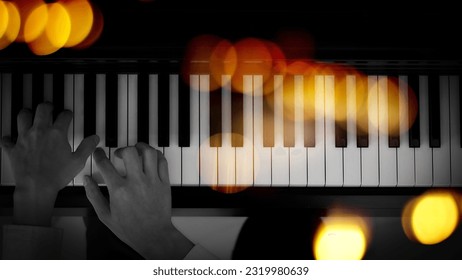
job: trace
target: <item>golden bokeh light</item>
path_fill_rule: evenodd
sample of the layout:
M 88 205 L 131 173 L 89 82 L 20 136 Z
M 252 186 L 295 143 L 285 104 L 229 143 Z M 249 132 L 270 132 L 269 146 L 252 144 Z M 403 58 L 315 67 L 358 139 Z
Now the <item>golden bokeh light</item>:
M 36 6 L 34 10 L 31 11 L 26 18 L 22 17 L 22 18 L 26 19 L 23 31 L 22 38 L 27 44 L 39 38 L 44 32 L 48 21 L 49 13 L 48 9 L 48 5 L 44 3 L 39 4 L 41 5 Z
M 237 56 L 236 51 L 234 47 L 230 41 L 223 39 L 215 46 L 210 56 L 210 62 L 209 66 L 212 79 L 211 80 L 211 90 L 213 90 L 223 86 L 231 82 L 231 78 L 236 68 L 237 62 Z
M 273 68 L 273 64 L 271 52 L 268 49 L 265 41 L 255 38 L 247 38 L 240 40 L 234 44 L 237 56 L 237 62 L 235 71 L 232 80 L 232 87 L 234 91 L 244 93 L 243 75 L 261 75 L 263 79 L 263 84 L 270 78 L 272 78 Z
M 432 191 L 424 194 L 410 201 L 406 206 L 403 212 L 402 219 L 402 225 L 406 236 L 410 239 L 427 245 L 431 245 L 439 243 L 447 239 L 453 233 L 457 226 L 459 221 L 459 211 L 457 198 L 454 194 L 448 191 Z
M 15 0 L 14 2 L 18 9 L 19 15 L 22 21 L 16 40 L 18 42 L 26 42 L 26 23 L 32 12 L 36 10 L 40 6 L 45 6 L 44 0 Z M 43 20 L 35 19 L 39 25 L 35 27 L 33 26 L 28 28 L 37 28 L 36 32 L 40 33 L 43 31 L 44 25 L 40 25 Z M 33 34 L 36 38 L 39 36 Z M 32 35 L 27 35 L 30 36 Z
M 274 76 L 279 75 L 283 77 L 286 75 L 287 69 L 287 64 L 285 56 L 279 46 L 272 42 L 268 41 L 264 41 L 269 52 L 270 52 L 272 60 L 272 65 L 270 77 L 265 80 L 263 84 L 263 94 L 272 94 L 278 87 L 283 86 L 281 82 L 275 84 Z M 278 80 L 282 81 L 282 79 Z
M 316 260 L 359 260 L 363 258 L 366 252 L 368 243 L 369 229 L 365 219 L 356 215 L 338 215 L 334 214 L 324 218 L 322 223 L 316 231 L 313 243 L 314 256 Z
M 92 28 L 94 16 L 93 15 L 93 9 L 91 5 L 88 0 L 66 0 L 60 2 L 67 11 L 70 19 L 71 25 L 71 31 L 69 37 L 67 41 L 64 45 L 64 47 L 73 47 L 79 44 L 84 41 L 89 34 Z
M 0 1 L 0 39 L 2 38 L 5 33 L 5 32 L 7 29 L 9 21 L 9 12 L 6 6 L 3 1 Z
M 94 44 L 100 37 L 102 34 L 104 27 L 104 19 L 103 15 L 101 11 L 96 5 L 92 4 L 93 16 L 93 23 L 91 27 L 91 29 L 89 33 L 84 40 L 72 48 L 78 50 L 80 50 L 88 48 Z
M 3 35 L 0 36 L 0 50 L 5 48 L 15 41 L 18 35 L 21 24 L 21 20 L 19 12 L 16 5 L 12 2 L 6 2 L 0 1 L 0 24 L 3 25 L 1 15 L 4 11 L 7 19 L 6 26 L 3 32 Z M 2 12 L 3 7 L 6 9 Z M 1 30 L 0 29 L 0 33 L 1 34 Z M 1 29 L 3 28 L 0 26 Z
M 71 23 L 69 15 L 67 11 L 63 5 L 58 3 L 47 4 L 46 8 L 48 20 L 46 21 L 45 30 L 41 33 L 39 37 L 28 43 L 29 47 L 34 54 L 39 55 L 48 55 L 57 51 L 63 47 L 67 41 L 70 35 L 71 29 Z M 31 16 L 35 13 L 33 12 Z

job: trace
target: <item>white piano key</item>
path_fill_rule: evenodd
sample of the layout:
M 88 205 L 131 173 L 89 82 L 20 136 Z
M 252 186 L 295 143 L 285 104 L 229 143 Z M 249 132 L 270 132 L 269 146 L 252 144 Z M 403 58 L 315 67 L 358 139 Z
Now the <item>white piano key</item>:
M 441 133 L 441 148 L 433 148 L 433 186 L 438 187 L 443 187 L 450 186 L 451 172 L 450 159 L 451 161 L 451 152 L 450 148 L 451 144 L 450 140 L 450 131 L 449 120 L 450 122 L 449 109 L 450 105 L 449 100 L 449 80 L 448 76 L 440 76 L 440 111 Z
M 64 79 L 64 109 L 66 110 L 70 110 L 74 113 L 73 118 L 69 126 L 68 134 L 68 138 L 71 149 L 73 149 L 74 145 L 74 122 L 75 118 L 74 105 L 74 75 L 70 74 L 65 74 Z M 68 185 L 70 186 L 73 185 L 73 179 Z
M 231 96 L 231 87 L 230 83 L 224 82 L 230 80 L 230 76 L 223 75 L 222 79 L 223 83 L 222 90 L 222 146 L 218 148 L 218 186 L 235 186 L 235 149 L 232 145 L 232 116 L 231 105 L 232 101 Z
M 200 75 L 199 77 L 200 91 L 200 131 L 199 135 L 200 139 L 200 185 L 211 186 L 216 186 L 217 184 L 218 171 L 217 152 L 217 147 L 210 147 L 210 77 L 207 75 Z
M 378 84 L 377 76 L 368 76 L 368 118 L 369 126 L 368 124 L 369 146 L 366 148 L 361 148 L 362 185 L 363 186 L 379 186 L 379 160 L 378 119 Z
M 272 186 L 289 186 L 289 170 L 290 166 L 289 159 L 289 148 L 284 146 L 284 88 L 285 87 L 281 86 L 274 89 L 274 146 L 272 149 Z M 278 85 L 282 85 L 284 83 L 282 75 L 274 75 L 274 84 Z
M 169 80 L 169 123 L 169 146 L 164 148 L 164 155 L 167 159 L 169 170 L 170 183 L 177 186 L 181 185 L 181 169 L 179 168 L 181 165 L 181 149 L 179 146 L 179 121 L 178 117 L 179 107 L 179 89 L 178 87 L 179 83 L 179 79 L 178 75 L 170 75 Z
M 326 114 L 325 119 L 325 156 L 326 176 L 325 174 L 326 182 L 325 181 L 326 186 L 343 186 L 343 148 L 337 148 L 335 144 L 335 113 L 334 115 L 335 110 L 333 110 L 332 114 Z M 330 75 L 324 77 L 325 87 L 325 108 L 335 108 L 335 95 L 334 76 Z
M 48 102 L 52 103 L 53 101 L 53 75 L 51 74 L 45 74 L 44 77 L 44 102 Z
M 397 168 L 398 174 L 397 180 L 398 186 L 402 187 L 407 186 L 415 186 L 415 161 L 414 148 L 409 147 L 409 99 L 408 82 L 406 76 L 399 76 L 399 90 L 400 106 L 399 111 L 400 117 L 399 122 L 400 120 L 399 128 L 400 126 L 400 146 L 397 150 Z M 406 104 L 406 107 L 402 106 L 402 104 Z
M 150 74 L 149 77 L 149 134 L 149 145 L 155 148 L 155 149 L 159 149 L 157 141 L 158 129 L 158 113 L 157 115 L 158 109 L 158 74 Z
M 325 158 L 324 125 L 324 81 L 324 77 L 316 75 L 315 78 L 315 147 L 309 147 L 307 156 L 308 158 L 308 186 L 325 186 Z
M 388 87 L 388 78 L 385 76 L 378 76 L 378 111 L 379 117 L 378 121 L 379 127 L 379 136 L 378 134 L 379 142 L 379 186 L 383 186 L 388 187 L 397 185 L 397 167 L 396 148 L 390 148 L 388 139 L 389 133 L 388 99 L 390 92 L 392 89 Z
M 307 152 L 304 146 L 304 80 L 302 75 L 294 75 L 294 142 L 294 147 L 289 149 L 290 153 L 289 158 L 290 163 L 289 172 L 290 170 L 289 180 L 290 186 L 307 186 Z
M 419 76 L 419 104 L 420 126 L 420 147 L 415 150 L 415 162 L 416 186 L 420 186 L 427 187 L 431 186 L 433 181 L 433 175 L 432 150 L 429 145 L 429 113 L 428 76 Z
M 98 146 L 104 150 L 107 156 L 109 156 L 109 148 L 106 147 L 106 138 L 105 140 L 106 132 L 106 74 L 97 74 L 96 79 L 96 108 L 97 108 L 95 117 L 96 119 L 96 127 L 95 125 L 96 133 L 100 139 Z M 92 176 L 95 181 L 100 185 L 105 184 L 101 174 L 96 165 L 92 157 Z
M 33 87 L 32 89 L 33 83 L 32 84 L 33 79 L 32 74 L 28 73 L 27 74 L 23 74 L 23 106 L 24 108 L 28 108 L 33 110 L 36 108 L 32 108 L 32 106 L 33 100 L 32 102 L 33 96 L 32 98 L 33 91 Z
M 199 185 L 199 147 L 200 143 L 199 134 L 199 112 L 200 108 L 199 101 L 199 75 L 191 75 L 190 78 L 190 147 L 182 147 L 182 186 L 195 186 Z
M 258 162 L 258 164 L 254 164 L 254 186 L 270 186 L 271 184 L 272 173 L 271 156 L 271 147 L 263 147 L 263 123 L 264 119 L 263 108 L 263 80 L 261 75 L 253 75 L 253 91 L 254 119 L 253 127 L 254 139 L 254 156 L 255 162 Z
M 73 151 L 77 151 L 76 150 L 84 138 L 84 86 L 85 78 L 83 74 L 76 74 L 74 77 L 74 123 L 73 121 L 74 129 L 74 134 Z M 91 159 L 89 156 L 84 167 L 74 179 L 74 185 L 83 185 L 83 180 L 85 175 L 91 175 Z
M 361 157 L 360 148 L 357 147 L 357 135 L 356 114 L 357 110 L 356 89 L 356 77 L 352 75 L 348 75 L 346 78 L 347 121 L 347 147 L 343 149 L 344 153 L 343 163 L 344 173 L 347 176 L 344 176 L 344 182 L 343 186 L 357 187 L 361 185 Z
M 241 186 L 251 186 L 253 183 L 253 100 L 252 93 L 253 89 L 252 76 L 248 75 L 244 75 L 243 78 L 244 91 L 243 94 L 243 147 L 236 147 L 236 185 Z
M 123 148 L 128 146 L 128 75 L 124 74 L 119 74 L 118 77 L 118 125 L 117 134 L 118 148 L 109 148 L 110 155 L 110 159 L 116 169 L 122 176 L 126 175 L 125 167 L 122 159 L 115 156 L 115 151 L 119 148 Z
M 1 108 L 2 136 L 11 136 L 11 128 L 12 112 L 11 107 L 12 99 L 12 77 L 10 73 L 3 73 L 1 86 L 2 86 L 1 96 L 2 101 Z M 5 152 L 2 151 L 1 156 L 1 185 L 14 185 L 15 183 L 10 163 L 8 157 Z
M 461 110 L 460 105 L 460 94 L 459 82 L 460 76 L 450 76 L 449 80 L 450 100 L 450 114 L 451 149 L 451 187 L 462 187 L 462 151 L 461 142 L 460 119 Z
M 137 75 L 131 74 L 128 77 L 128 146 L 135 146 L 137 142 L 138 132 L 138 79 Z

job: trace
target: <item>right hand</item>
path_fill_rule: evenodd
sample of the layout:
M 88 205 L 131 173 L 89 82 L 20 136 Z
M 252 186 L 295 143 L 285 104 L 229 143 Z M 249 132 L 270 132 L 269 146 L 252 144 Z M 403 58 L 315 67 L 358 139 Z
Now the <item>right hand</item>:
M 129 147 L 118 149 L 115 154 L 123 160 L 126 170 L 126 176 L 122 177 L 109 160 L 102 149 L 97 149 L 94 154 L 94 160 L 108 188 L 110 202 L 103 196 L 96 183 L 91 177 L 85 177 L 85 188 L 87 196 L 94 208 L 100 220 L 120 239 L 147 259 L 182 259 L 195 245 L 173 226 L 171 219 L 171 187 L 169 181 L 167 161 L 161 152 L 144 143 L 139 143 L 134 147 Z

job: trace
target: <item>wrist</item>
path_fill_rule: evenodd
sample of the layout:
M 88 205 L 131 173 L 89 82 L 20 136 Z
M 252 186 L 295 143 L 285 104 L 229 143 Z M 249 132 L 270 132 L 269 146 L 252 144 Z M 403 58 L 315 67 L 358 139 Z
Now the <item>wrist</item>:
M 15 224 L 39 226 L 50 226 L 51 222 L 52 214 L 55 202 L 57 196 L 57 192 L 47 190 L 44 188 L 25 188 L 21 186 L 17 186 L 14 193 L 14 211 L 13 220 Z

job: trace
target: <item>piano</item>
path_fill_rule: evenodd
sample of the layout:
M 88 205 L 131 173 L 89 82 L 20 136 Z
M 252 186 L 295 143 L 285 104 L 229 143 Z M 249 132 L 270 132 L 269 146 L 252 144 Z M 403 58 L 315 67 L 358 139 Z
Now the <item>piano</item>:
M 123 172 L 122 163 L 113 156 L 117 148 L 143 141 L 161 150 L 168 159 L 174 208 L 194 215 L 208 209 L 215 209 L 214 213 L 238 215 L 253 213 L 324 210 L 338 206 L 366 209 L 373 214 L 389 213 L 400 214 L 403 206 L 409 199 L 430 189 L 440 187 L 453 189 L 462 186 L 462 123 L 460 89 L 462 63 L 455 31 L 457 12 L 447 7 L 425 7 L 419 11 L 382 3 L 382 8 L 346 4 L 333 8 L 314 5 L 310 9 L 300 8 L 296 1 L 287 1 L 279 8 L 266 3 L 255 7 L 243 1 L 234 2 L 232 7 L 219 8 L 206 1 L 179 8 L 171 1 L 125 1 L 114 3 L 93 1 L 101 9 L 105 21 L 103 35 L 93 46 L 84 50 L 63 49 L 48 56 L 34 56 L 25 44 L 15 43 L 0 52 L 0 130 L 2 135 L 16 135 L 15 116 L 22 107 L 34 108 L 42 101 L 53 102 L 56 111 L 69 108 L 75 114 L 69 133 L 70 146 L 75 149 L 83 138 L 96 133 L 102 138 L 100 143 L 115 165 Z M 314 72 L 310 74 L 274 75 L 268 79 L 275 84 L 293 84 L 294 88 L 278 87 L 269 95 L 262 95 L 263 74 L 252 72 L 238 77 L 244 86 L 245 94 L 239 94 L 228 84 L 211 90 L 211 73 L 191 73 L 184 79 L 181 70 L 183 63 L 202 63 L 184 60 L 184 53 L 189 41 L 203 34 L 212 34 L 236 42 L 244 38 L 259 38 L 272 41 L 287 29 L 305 32 L 313 38 L 314 46 L 285 45 L 288 61 L 296 61 L 297 55 L 311 53 L 304 61 L 316 61 L 325 65 L 348 67 L 358 72 Z M 61 192 L 56 207 L 65 209 L 90 208 L 82 187 L 83 174 L 92 174 L 105 187 L 90 157 L 83 171 Z M 5 156 L 1 155 L 0 168 L 1 204 L 11 208 L 14 181 Z M 359 116 L 357 105 L 360 96 L 367 96 L 368 108 Z M 349 116 L 340 121 L 331 114 Z M 391 133 L 393 120 L 398 133 Z M 390 99 L 399 92 L 399 101 Z M 397 112 L 393 102 L 401 104 Z M 409 128 L 409 117 L 414 120 Z

